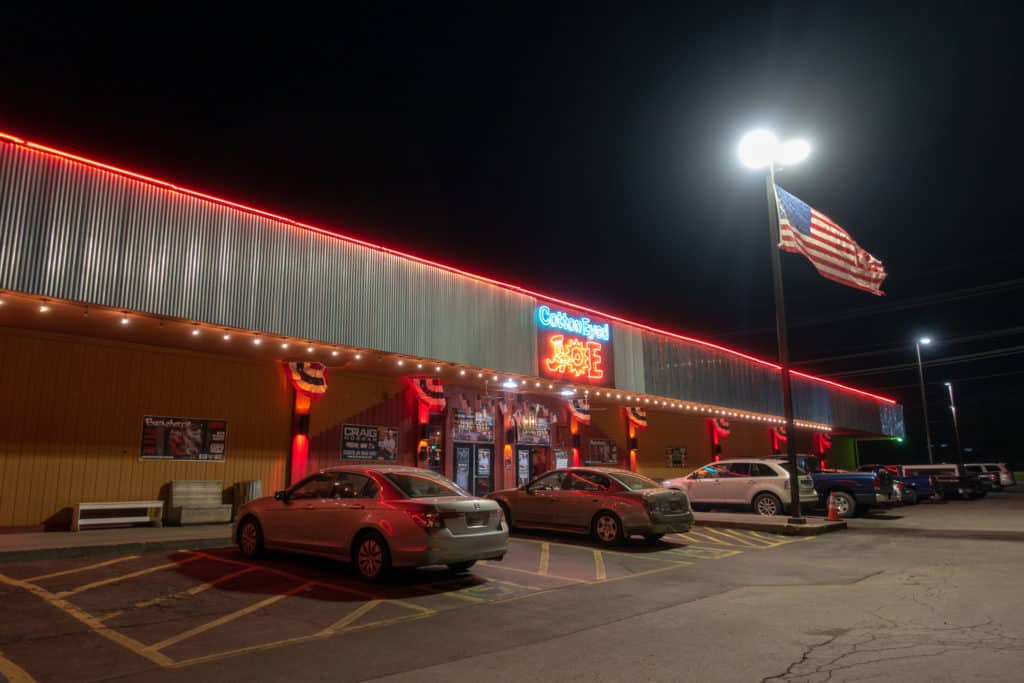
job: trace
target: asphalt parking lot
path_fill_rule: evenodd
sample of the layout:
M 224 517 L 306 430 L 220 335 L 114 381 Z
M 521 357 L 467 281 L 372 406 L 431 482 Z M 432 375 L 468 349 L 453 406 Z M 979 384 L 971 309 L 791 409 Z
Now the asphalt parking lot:
M 893 671 L 877 662 L 922 659 L 897 670 L 905 680 L 969 680 L 983 670 L 1005 675 L 1024 666 L 1024 624 L 1014 594 L 1024 543 L 973 539 L 967 534 L 955 541 L 871 531 L 800 539 L 755 532 L 700 527 L 652 547 L 637 541 L 609 551 L 582 539 L 551 534 L 516 536 L 504 561 L 481 563 L 465 576 L 433 569 L 404 572 L 382 585 L 366 585 L 339 563 L 278 555 L 249 563 L 232 548 L 0 564 L 0 681 L 287 680 L 450 680 L 473 677 L 495 680 L 853 680 L 888 680 Z M 1005 495 L 981 501 L 947 504 L 981 523 L 1022 507 L 1024 496 Z M 970 651 L 970 669 L 959 669 Z

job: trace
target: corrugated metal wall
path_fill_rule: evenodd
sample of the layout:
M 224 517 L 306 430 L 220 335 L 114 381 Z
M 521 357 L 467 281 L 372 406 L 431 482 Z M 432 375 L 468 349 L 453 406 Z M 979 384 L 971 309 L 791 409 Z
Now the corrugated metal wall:
M 9 143 L 0 143 L 0 288 L 281 335 L 454 362 L 525 375 L 537 375 L 535 298 L 367 247 L 337 240 L 279 221 Z M 616 324 L 613 332 L 616 385 L 619 389 L 774 414 L 783 412 L 776 371 L 711 348 Z M 797 417 L 877 433 L 883 427 L 878 402 L 807 380 L 794 382 Z M 884 428 L 901 431 L 901 422 L 890 410 Z
M 536 374 L 533 298 L 371 249 L 329 238 L 266 218 L 7 144 L 0 146 L 0 288 L 332 343 L 445 360 L 525 374 Z

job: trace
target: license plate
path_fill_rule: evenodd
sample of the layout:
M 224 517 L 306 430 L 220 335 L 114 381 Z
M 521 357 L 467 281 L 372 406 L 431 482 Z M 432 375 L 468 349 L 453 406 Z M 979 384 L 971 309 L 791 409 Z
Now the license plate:
M 474 527 L 485 526 L 489 517 L 488 513 L 482 512 L 473 512 L 471 513 L 466 513 L 466 523 L 467 527 Z

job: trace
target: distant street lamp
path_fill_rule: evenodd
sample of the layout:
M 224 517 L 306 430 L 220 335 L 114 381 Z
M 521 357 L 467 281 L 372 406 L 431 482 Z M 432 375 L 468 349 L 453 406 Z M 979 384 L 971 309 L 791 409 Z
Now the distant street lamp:
M 963 454 L 958 426 L 958 417 L 953 394 L 953 385 L 949 382 L 945 382 L 944 385 L 948 390 L 950 409 L 952 417 L 953 426 L 958 465 L 962 471 L 964 466 L 963 459 Z
M 798 524 L 807 523 L 802 514 L 798 479 L 796 433 L 794 422 L 787 329 L 779 247 L 780 237 L 774 175 L 776 165 L 789 166 L 802 162 L 810 155 L 810 144 L 804 140 L 796 139 L 780 142 L 774 133 L 763 129 L 758 129 L 748 133 L 739 141 L 738 154 L 741 163 L 752 169 L 768 169 L 766 178 L 769 214 L 770 246 L 776 316 L 777 336 L 785 419 L 787 434 L 787 455 L 791 501 L 791 523 Z
M 916 356 L 919 374 L 919 379 L 926 440 L 926 444 L 929 463 L 934 463 L 932 443 L 930 436 L 930 430 L 927 411 L 927 403 L 920 347 L 923 345 L 930 345 L 932 341 L 930 337 L 920 337 L 915 343 Z

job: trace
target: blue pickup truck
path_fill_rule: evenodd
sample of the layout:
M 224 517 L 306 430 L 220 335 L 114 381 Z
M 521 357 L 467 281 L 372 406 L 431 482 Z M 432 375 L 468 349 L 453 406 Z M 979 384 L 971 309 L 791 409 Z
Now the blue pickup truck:
M 908 475 L 897 466 L 891 465 L 863 465 L 858 468 L 858 472 L 877 472 L 883 470 L 888 471 L 896 481 L 902 482 L 904 486 L 903 499 L 904 504 L 915 504 L 922 500 L 926 500 L 942 496 L 942 490 L 934 477 L 926 475 Z
M 821 470 L 818 459 L 810 455 L 797 455 L 797 466 L 810 474 L 818 496 L 820 506 L 826 507 L 830 495 L 834 496 L 835 505 L 840 517 L 847 518 L 863 513 L 873 507 L 889 505 L 893 499 L 893 476 L 886 470 L 875 472 L 825 472 Z M 786 460 L 786 456 L 773 456 L 781 460 Z

